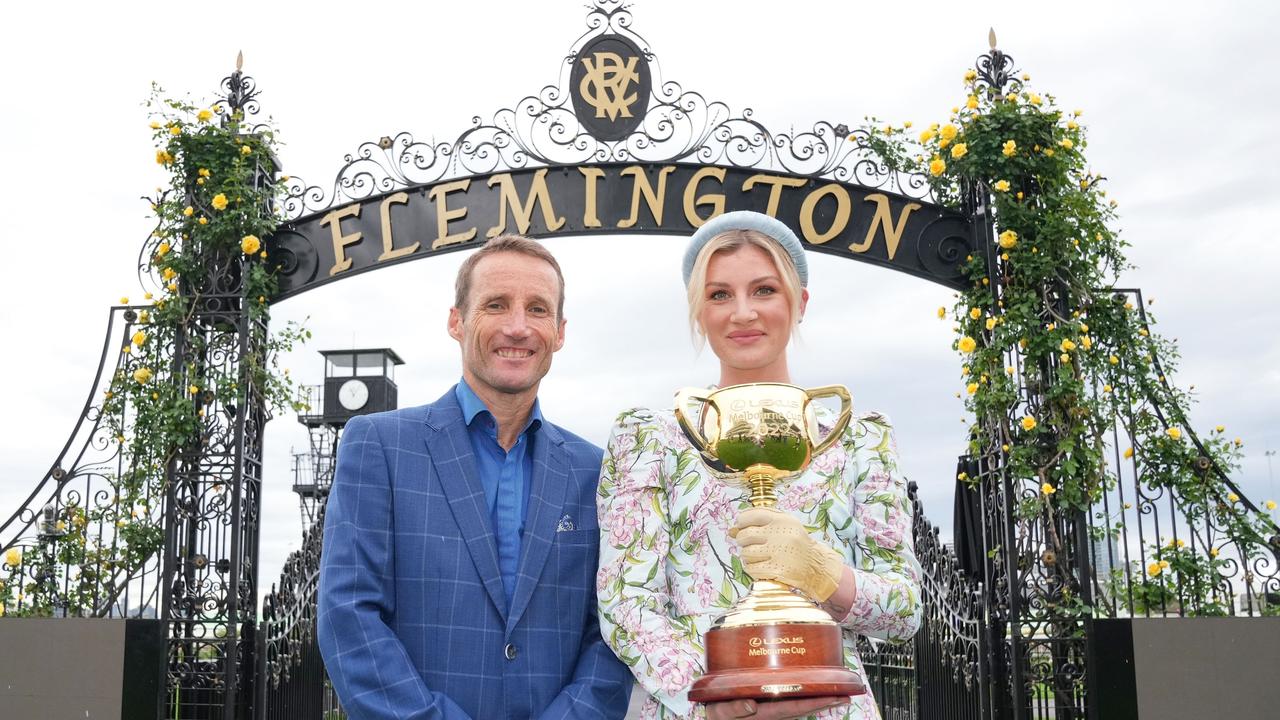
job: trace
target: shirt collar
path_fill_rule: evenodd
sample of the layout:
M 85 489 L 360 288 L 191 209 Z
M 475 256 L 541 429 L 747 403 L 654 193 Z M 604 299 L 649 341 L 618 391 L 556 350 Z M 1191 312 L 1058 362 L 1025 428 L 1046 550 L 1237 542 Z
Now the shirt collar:
M 460 379 L 455 388 L 455 393 L 466 424 L 470 427 L 476 418 L 483 412 L 492 423 L 492 414 L 484 403 L 469 386 L 464 379 Z M 543 422 L 539 400 L 535 398 L 526 426 L 522 429 L 521 433 L 530 431 L 537 432 Z

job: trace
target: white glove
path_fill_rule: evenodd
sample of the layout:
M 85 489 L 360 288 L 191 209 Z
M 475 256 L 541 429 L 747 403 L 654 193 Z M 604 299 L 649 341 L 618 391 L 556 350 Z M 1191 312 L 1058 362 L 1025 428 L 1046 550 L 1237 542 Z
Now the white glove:
M 801 590 L 818 602 L 825 602 L 837 589 L 843 574 L 844 560 L 839 552 L 814 540 L 799 520 L 789 514 L 770 508 L 750 508 L 740 513 L 728 534 L 737 542 L 746 572 L 757 580 L 776 580 Z

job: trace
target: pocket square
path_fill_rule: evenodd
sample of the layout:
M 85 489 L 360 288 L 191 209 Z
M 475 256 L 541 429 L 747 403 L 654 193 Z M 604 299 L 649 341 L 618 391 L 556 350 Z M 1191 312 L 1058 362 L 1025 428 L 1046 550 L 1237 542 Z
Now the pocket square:
M 572 517 L 568 514 L 565 514 L 559 521 L 557 525 L 556 532 L 564 532 L 573 531 L 575 527 Z

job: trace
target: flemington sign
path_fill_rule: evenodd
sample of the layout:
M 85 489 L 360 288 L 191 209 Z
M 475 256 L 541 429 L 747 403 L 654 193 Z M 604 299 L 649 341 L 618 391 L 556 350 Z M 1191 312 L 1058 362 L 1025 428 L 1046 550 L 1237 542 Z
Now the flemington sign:
M 818 122 L 809 133 L 773 135 L 747 112 L 731 117 L 727 106 L 660 80 L 656 59 L 637 36 L 598 3 L 602 32 L 582 39 L 570 52 L 559 82 L 472 127 L 452 143 L 422 144 L 406 133 L 362 146 L 340 173 L 330 194 L 294 179 L 285 208 L 289 218 L 267 243 L 280 268 L 278 301 L 322 284 L 388 265 L 473 247 L 503 233 L 516 232 L 534 237 L 631 233 L 686 235 L 714 216 L 735 209 L 769 213 L 794 228 L 810 250 L 870 262 L 959 289 L 965 283 L 958 267 L 975 246 L 973 222 L 962 213 L 931 201 L 923 178 L 892 173 L 858 134 L 843 126 Z
M 854 257 L 954 285 L 961 279 L 953 266 L 928 265 L 919 251 L 965 232 L 965 223 L 956 212 L 859 186 L 733 168 L 683 164 L 606 164 L 546 167 L 456 179 L 407 189 L 347 204 L 282 227 L 278 234 L 306 244 L 311 260 L 281 278 L 282 296 L 292 295 L 319 284 L 393 263 L 475 245 L 503 233 L 516 232 L 536 237 L 598 233 L 652 233 L 688 235 L 707 220 L 728 210 L 751 209 L 777 217 L 793 227 L 812 250 Z

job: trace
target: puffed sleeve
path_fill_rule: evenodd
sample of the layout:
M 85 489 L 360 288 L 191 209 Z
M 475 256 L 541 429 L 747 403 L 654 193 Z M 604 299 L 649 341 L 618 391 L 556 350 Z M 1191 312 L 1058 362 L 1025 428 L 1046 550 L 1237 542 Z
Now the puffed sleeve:
M 663 717 L 703 717 L 703 709 L 686 698 L 691 685 L 704 671 L 704 650 L 699 632 L 691 619 L 672 615 L 667 563 L 672 533 L 663 479 L 666 452 L 659 429 L 648 410 L 623 411 L 612 431 L 603 460 L 597 500 L 601 539 L 597 587 L 601 633 L 616 655 L 628 665 L 642 687 L 663 705 Z
M 898 466 L 898 456 L 891 423 L 885 416 L 872 413 L 856 418 L 848 432 L 851 465 L 846 470 L 856 473 L 851 511 L 855 520 L 856 561 L 853 568 L 856 584 L 855 601 L 843 624 L 863 635 L 894 641 L 904 641 L 914 636 L 921 622 L 920 567 L 914 552 L 912 532 L 912 513 L 904 478 Z

